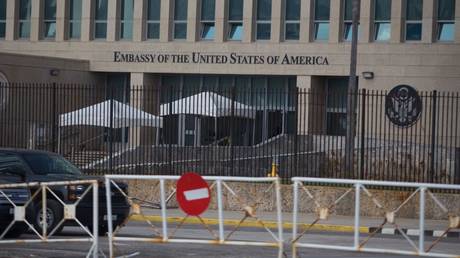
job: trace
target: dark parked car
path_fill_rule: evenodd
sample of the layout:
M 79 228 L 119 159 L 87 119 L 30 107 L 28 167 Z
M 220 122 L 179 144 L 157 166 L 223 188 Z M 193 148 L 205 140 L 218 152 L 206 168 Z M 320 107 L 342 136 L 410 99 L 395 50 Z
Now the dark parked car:
M 0 236 L 2 235 L 14 219 L 14 207 L 11 202 L 18 206 L 22 206 L 29 200 L 30 196 L 30 191 L 26 188 L 6 188 L 4 189 L 0 189 L 3 193 L 0 193 Z M 11 228 L 6 232 L 5 237 L 9 238 L 10 237 L 14 238 L 18 237 L 28 229 L 28 225 L 23 222 L 15 222 Z M 26 213 L 28 215 L 33 213 L 33 208 L 28 206 Z M 14 183 L 9 181 L 4 180 L 0 180 L 0 185 Z M 3 174 L 2 169 L 0 166 L 0 174 Z
M 86 180 L 94 179 L 99 181 L 99 234 L 104 234 L 108 231 L 107 226 L 107 211 L 104 182 L 102 178 L 83 175 L 80 170 L 60 155 L 51 152 L 19 149 L 4 149 L 0 148 L 0 167 L 7 168 L 8 173 L 2 173 L 0 169 L 0 179 L 9 180 L 14 180 L 22 182 L 44 182 L 63 181 Z M 115 187 L 111 187 L 112 193 L 112 208 L 113 226 L 115 227 L 123 223 L 129 214 L 130 206 L 124 196 Z M 55 228 L 64 216 L 62 204 L 49 192 L 47 195 L 47 213 L 46 218 L 49 232 Z M 84 192 L 89 185 L 73 185 L 69 186 L 56 186 L 50 187 L 63 202 L 71 204 L 76 202 Z M 93 198 L 92 190 L 80 202 L 76 209 L 76 218 L 84 225 L 92 229 L 93 220 L 92 216 Z M 41 230 L 42 216 L 41 194 L 40 196 L 35 197 L 34 204 L 35 207 L 32 222 L 36 229 Z M 122 183 L 117 183 L 123 191 L 127 192 L 127 185 Z M 63 226 L 70 225 L 75 225 L 75 222 L 67 221 Z M 37 189 L 32 189 L 32 196 Z

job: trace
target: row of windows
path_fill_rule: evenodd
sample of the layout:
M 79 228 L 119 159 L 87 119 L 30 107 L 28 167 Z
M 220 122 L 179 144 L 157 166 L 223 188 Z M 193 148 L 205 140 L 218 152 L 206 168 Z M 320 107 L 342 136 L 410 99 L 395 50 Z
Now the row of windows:
M 455 0 L 436 0 L 436 37 L 438 41 L 453 41 L 455 28 Z M 388 41 L 391 37 L 391 0 L 373 0 L 373 41 Z M 408 41 L 418 41 L 422 39 L 423 0 L 405 0 L 404 39 Z M 314 28 L 312 38 L 316 41 L 325 41 L 329 40 L 331 0 L 313 0 L 313 19 Z M 271 39 L 272 7 L 272 0 L 255 0 L 255 40 L 267 40 Z M 284 40 L 299 40 L 300 36 L 301 0 L 284 0 Z M 243 0 L 228 0 L 227 40 L 242 40 L 244 31 L 243 20 Z M 216 5 L 215 0 L 200 0 L 200 40 L 213 40 L 215 36 L 215 19 Z M 176 40 L 187 39 L 187 26 L 188 0 L 171 0 L 173 10 L 172 37 Z M 146 30 L 145 39 L 160 39 L 160 18 L 161 0 L 147 0 L 145 20 Z M 134 0 L 122 0 L 119 9 L 119 39 L 132 39 L 133 33 L 133 22 Z M 94 0 L 93 39 L 105 39 L 107 34 L 108 0 Z M 68 0 L 68 39 L 80 39 L 81 33 L 82 0 Z M 56 34 L 56 0 L 44 0 L 43 11 L 42 38 L 53 39 Z M 31 0 L 19 0 L 18 27 L 18 38 L 30 38 L 31 10 Z M 342 41 L 350 41 L 352 37 L 352 0 L 342 0 L 343 30 Z M 6 0 L 0 0 L 0 38 L 4 38 L 6 29 Z

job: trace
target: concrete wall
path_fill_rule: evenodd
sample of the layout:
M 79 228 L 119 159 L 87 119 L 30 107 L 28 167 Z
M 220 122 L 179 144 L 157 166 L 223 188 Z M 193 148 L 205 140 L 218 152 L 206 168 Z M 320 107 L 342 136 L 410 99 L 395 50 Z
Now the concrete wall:
M 242 206 L 239 201 L 247 205 L 253 205 L 260 200 L 257 211 L 276 211 L 275 196 L 273 189 L 268 191 L 270 184 L 262 183 L 227 183 L 230 188 L 240 197 L 236 198 L 224 189 L 223 194 L 224 210 L 242 210 Z M 384 208 L 382 209 L 377 208 L 373 201 L 363 193 L 361 196 L 361 215 L 371 217 L 383 217 L 386 211 L 391 211 L 395 209 L 410 196 L 411 192 L 401 191 L 379 190 L 370 190 L 370 191 Z M 152 182 L 137 180 L 129 181 L 130 196 L 134 196 L 140 199 L 155 202 L 159 202 L 159 187 Z M 308 189 L 323 208 L 330 205 L 348 190 L 348 188 L 310 186 Z M 436 198 L 453 214 L 460 214 L 460 194 L 445 194 L 435 193 Z M 336 215 L 353 216 L 354 212 L 354 193 L 353 191 L 340 201 L 330 215 Z M 395 218 L 417 218 L 419 211 L 419 199 L 418 194 L 401 208 Z M 432 199 L 427 194 L 426 213 L 426 219 L 432 219 L 447 220 L 447 215 L 440 210 Z M 282 208 L 283 212 L 292 212 L 293 204 L 292 185 L 282 185 Z M 299 211 L 305 213 L 316 213 L 316 208 L 313 202 L 305 193 L 302 189 L 299 189 Z M 216 193 L 214 189 L 212 192 L 212 201 L 210 209 L 217 209 Z M 166 184 L 167 196 L 176 183 L 170 182 Z M 174 198 L 172 198 L 170 205 L 174 206 L 177 205 Z

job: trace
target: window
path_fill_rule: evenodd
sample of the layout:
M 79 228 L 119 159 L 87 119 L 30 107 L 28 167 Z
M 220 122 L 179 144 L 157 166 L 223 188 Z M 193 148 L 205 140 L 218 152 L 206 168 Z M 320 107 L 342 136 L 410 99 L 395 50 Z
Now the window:
M 44 25 L 43 36 L 44 38 L 49 39 L 54 38 L 56 34 L 56 0 L 45 0 L 44 3 Z
M 353 16 L 353 0 L 343 0 L 344 19 L 343 34 L 343 40 L 346 41 L 351 41 L 353 32 L 352 28 Z M 359 31 L 359 18 L 358 21 L 358 35 L 360 34 Z
M 423 5 L 423 0 L 406 0 L 406 25 L 405 30 L 406 28 L 405 35 L 406 35 L 405 39 L 408 41 L 417 41 L 421 40 L 422 36 L 422 27 Z
M 30 27 L 31 7 L 31 0 L 20 0 L 19 11 L 19 38 L 29 38 L 30 36 Z
M 6 1 L 8 0 L 0 0 L 0 38 L 4 38 L 5 37 L 6 27 Z
M 160 15 L 161 1 L 159 0 L 149 0 L 148 3 L 147 24 L 147 39 L 159 39 L 160 31 Z
M 174 5 L 174 39 L 186 39 L 187 35 L 187 13 L 188 7 L 187 9 L 188 1 L 186 0 L 175 0 Z
M 108 0 L 96 0 L 95 20 L 94 22 L 95 26 L 94 37 L 96 39 L 105 39 L 107 35 L 107 20 Z
M 437 17 L 437 41 L 453 41 L 455 33 L 455 0 L 438 0 L 438 4 L 437 8 L 438 12 Z
M 121 8 L 120 29 L 120 38 L 123 39 L 132 39 L 133 18 L 133 14 L 134 0 L 122 0 L 121 3 Z
M 288 0 L 286 1 L 285 24 L 285 40 L 297 40 L 299 39 L 300 29 L 300 0 Z
M 326 107 L 327 135 L 338 135 L 342 136 L 346 135 L 346 126 L 347 100 L 348 78 L 332 78 L 327 80 L 327 92 Z
M 374 9 L 374 41 L 386 41 L 390 40 L 391 36 L 391 0 L 375 0 Z
M 201 0 L 201 39 L 206 40 L 213 40 L 215 35 L 215 0 Z
M 272 8 L 271 0 L 257 0 L 257 8 L 256 35 L 256 39 L 259 40 L 269 40 L 271 35 L 271 12 Z
M 330 8 L 330 0 L 315 0 L 315 13 L 314 18 L 315 16 L 314 25 L 314 39 L 318 41 L 327 41 L 329 38 L 329 30 Z
M 245 0 L 231 0 L 233 1 L 229 1 L 228 30 L 228 39 L 231 40 L 242 40 L 243 34 L 243 1 Z
M 82 0 L 70 0 L 69 21 L 69 38 L 74 39 L 79 39 L 81 36 L 81 28 L 82 4 Z
M 0 109 L 7 103 L 8 91 L 8 81 L 6 77 L 3 73 L 0 72 Z

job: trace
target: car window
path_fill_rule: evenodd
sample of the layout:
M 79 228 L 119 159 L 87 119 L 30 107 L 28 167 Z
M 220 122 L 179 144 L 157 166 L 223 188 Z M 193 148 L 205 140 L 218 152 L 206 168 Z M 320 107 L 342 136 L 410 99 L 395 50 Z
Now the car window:
M 0 154 L 0 175 L 11 175 L 16 176 L 19 174 L 14 172 L 16 171 L 17 172 L 21 172 L 26 173 L 27 169 L 24 164 L 19 157 L 18 157 L 14 155 L 8 155 Z
M 77 168 L 72 164 L 60 156 L 37 153 L 28 153 L 23 155 L 24 159 L 31 168 L 35 174 L 39 174 L 43 175 L 50 174 L 70 174 L 72 175 L 81 174 L 78 168 Z

